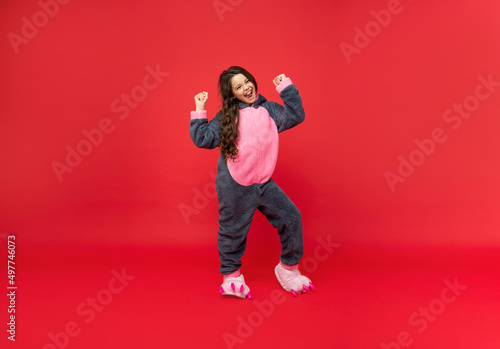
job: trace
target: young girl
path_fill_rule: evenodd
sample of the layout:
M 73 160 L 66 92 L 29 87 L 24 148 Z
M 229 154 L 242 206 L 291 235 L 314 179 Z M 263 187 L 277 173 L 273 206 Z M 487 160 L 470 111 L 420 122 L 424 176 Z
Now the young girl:
M 284 103 L 285 107 L 275 102 L 269 102 L 261 95 L 257 94 L 257 83 L 252 75 L 242 67 L 233 66 L 221 73 L 219 80 L 219 91 L 223 107 L 209 123 L 205 106 L 209 94 L 203 91 L 195 96 L 196 111 L 191 111 L 190 136 L 197 147 L 211 149 L 219 147 L 221 151 L 217 169 L 216 188 L 219 204 L 219 214 L 218 247 L 221 266 L 220 271 L 223 276 L 223 282 L 220 288 L 220 294 L 252 299 L 252 295 L 239 269 L 242 264 L 240 260 L 245 252 L 247 235 L 256 208 L 263 213 L 269 221 L 278 231 L 282 249 L 279 263 L 275 268 L 275 275 L 283 288 L 294 295 L 313 290 L 314 286 L 309 278 L 302 276 L 298 269 L 299 262 L 303 255 L 302 224 L 300 211 L 271 178 L 276 164 L 278 152 L 278 133 L 294 127 L 303 121 L 305 116 L 300 95 L 294 84 L 283 74 L 276 77 L 273 82 Z

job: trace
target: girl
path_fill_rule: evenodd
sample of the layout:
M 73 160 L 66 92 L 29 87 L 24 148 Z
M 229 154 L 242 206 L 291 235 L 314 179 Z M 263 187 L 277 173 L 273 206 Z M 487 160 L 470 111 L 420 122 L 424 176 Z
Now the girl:
M 310 280 L 299 272 L 298 265 L 303 253 L 301 214 L 295 205 L 271 178 L 276 164 L 278 152 L 278 133 L 298 125 L 304 120 L 305 115 L 298 90 L 283 73 L 272 80 L 284 103 L 285 107 L 275 102 L 269 102 L 261 95 L 257 94 L 257 83 L 252 75 L 242 67 L 232 66 L 219 76 L 219 93 L 222 100 L 222 108 L 209 123 L 205 106 L 209 94 L 203 91 L 195 96 L 196 111 L 191 111 L 190 136 L 197 147 L 211 149 L 219 147 L 221 151 L 217 169 L 216 188 L 219 204 L 219 214 L 218 247 L 221 266 L 220 271 L 223 276 L 223 282 L 220 288 L 220 294 L 252 299 L 252 295 L 239 269 L 242 264 L 240 260 L 245 252 L 247 235 L 256 208 L 263 213 L 269 221 L 278 231 L 282 249 L 279 263 L 275 268 L 275 275 L 283 288 L 294 295 L 313 290 L 314 286 Z

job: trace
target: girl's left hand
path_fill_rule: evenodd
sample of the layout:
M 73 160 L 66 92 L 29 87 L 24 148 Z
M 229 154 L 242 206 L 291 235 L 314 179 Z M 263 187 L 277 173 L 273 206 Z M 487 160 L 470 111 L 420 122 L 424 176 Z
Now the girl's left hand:
M 286 78 L 285 74 L 282 74 L 278 75 L 278 76 L 274 78 L 273 83 L 274 83 L 276 87 L 277 86 Z

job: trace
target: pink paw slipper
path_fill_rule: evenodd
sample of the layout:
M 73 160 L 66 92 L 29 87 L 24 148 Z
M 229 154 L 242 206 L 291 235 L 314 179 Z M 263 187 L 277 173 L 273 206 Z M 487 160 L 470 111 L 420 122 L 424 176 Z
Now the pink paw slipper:
M 314 286 L 310 279 L 302 275 L 296 266 L 292 271 L 284 268 L 280 262 L 275 268 L 275 274 L 280 285 L 287 291 L 291 293 L 295 296 L 299 294 L 304 293 L 315 290 Z
M 252 297 L 250 290 L 250 288 L 246 285 L 243 274 L 238 275 L 240 276 L 234 277 L 229 276 L 225 276 L 222 284 L 220 287 L 219 292 L 223 295 L 235 296 L 241 298 L 246 298 L 251 299 Z

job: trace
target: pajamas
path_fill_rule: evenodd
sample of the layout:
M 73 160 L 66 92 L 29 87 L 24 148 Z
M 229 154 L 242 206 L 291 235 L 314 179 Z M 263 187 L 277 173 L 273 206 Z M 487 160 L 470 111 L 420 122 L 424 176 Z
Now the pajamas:
M 278 186 L 271 177 L 276 164 L 278 152 L 278 133 L 293 127 L 302 122 L 305 116 L 300 95 L 290 79 L 286 78 L 276 88 L 284 103 L 284 107 L 277 103 L 267 101 L 261 94 L 251 107 L 240 101 L 239 134 L 236 144 L 238 151 L 235 161 L 231 160 L 224 161 L 224 154 L 220 156 L 217 168 L 216 187 L 219 203 L 219 219 L 218 242 L 221 274 L 227 275 L 241 268 L 241 259 L 245 251 L 247 235 L 256 209 L 264 214 L 273 227 L 277 228 L 282 248 L 280 259 L 286 265 L 297 265 L 303 256 L 302 224 L 300 212 L 291 200 Z M 201 148 L 213 149 L 220 144 L 219 134 L 221 129 L 221 110 L 209 123 L 205 111 L 191 112 L 190 134 L 195 145 Z

